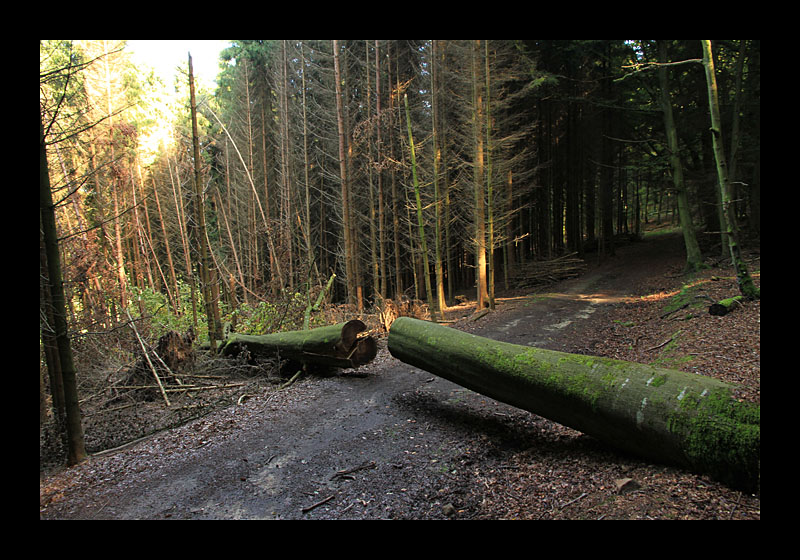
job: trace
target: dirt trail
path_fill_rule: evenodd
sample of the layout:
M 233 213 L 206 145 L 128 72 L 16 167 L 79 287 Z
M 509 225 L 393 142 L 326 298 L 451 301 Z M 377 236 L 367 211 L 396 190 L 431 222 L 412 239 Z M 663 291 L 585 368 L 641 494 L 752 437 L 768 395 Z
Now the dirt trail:
M 366 378 L 349 375 L 305 379 L 277 395 L 253 399 L 152 438 L 115 454 L 97 457 L 48 481 L 49 491 L 41 512 L 42 518 L 83 519 L 405 519 L 480 518 L 488 514 L 481 509 L 495 474 L 508 467 L 509 460 L 534 450 L 551 484 L 565 462 L 580 464 L 579 469 L 605 469 L 612 480 L 636 463 L 620 458 L 590 438 L 539 417 L 496 402 L 396 360 L 389 355 L 383 339 L 377 359 L 366 367 Z M 498 340 L 568 351 L 591 338 L 593 321 L 601 320 L 598 311 L 615 304 L 646 277 L 662 275 L 681 264 L 680 239 L 672 237 L 634 244 L 618 250 L 618 256 L 579 277 L 552 287 L 548 293 L 498 299 L 498 310 L 474 323 L 461 323 L 456 327 Z

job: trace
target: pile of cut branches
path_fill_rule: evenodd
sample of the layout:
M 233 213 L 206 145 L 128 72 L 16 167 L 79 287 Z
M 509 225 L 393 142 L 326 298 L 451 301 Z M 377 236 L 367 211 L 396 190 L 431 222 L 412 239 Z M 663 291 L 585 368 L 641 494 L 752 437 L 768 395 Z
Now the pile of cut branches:
M 579 257 L 577 253 L 570 253 L 553 259 L 545 260 L 531 261 L 518 266 L 511 280 L 512 285 L 517 288 L 529 288 L 553 283 L 579 275 L 586 267 L 584 260 Z

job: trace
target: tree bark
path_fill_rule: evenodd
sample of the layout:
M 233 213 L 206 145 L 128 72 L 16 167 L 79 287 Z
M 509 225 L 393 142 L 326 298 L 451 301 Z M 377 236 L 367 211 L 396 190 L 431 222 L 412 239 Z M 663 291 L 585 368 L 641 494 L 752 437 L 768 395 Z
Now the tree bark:
M 739 402 L 733 397 L 736 386 L 711 378 L 679 371 L 599 357 L 569 354 L 500 342 L 403 316 L 392 323 L 387 346 L 394 357 L 475 391 L 583 432 L 609 445 L 638 456 L 708 474 L 730 485 L 750 490 L 757 488 L 760 480 L 760 405 Z
M 747 266 L 742 257 L 738 239 L 737 227 L 733 210 L 733 203 L 727 165 L 723 145 L 723 139 L 716 78 L 711 44 L 710 40 L 702 40 L 703 52 L 703 64 L 705 71 L 708 88 L 708 94 L 711 123 L 712 143 L 715 159 L 723 212 L 723 219 L 722 230 L 726 232 L 731 259 L 737 275 L 737 280 L 741 294 L 749 300 L 760 299 L 760 289 L 756 287 L 749 273 Z
M 239 353 L 245 346 L 251 354 L 262 357 L 275 357 L 297 361 L 302 363 L 343 368 L 358 367 L 371 361 L 377 355 L 377 344 L 371 336 L 361 337 L 357 335 L 366 329 L 366 325 L 360 320 L 352 320 L 344 323 L 308 330 L 283 332 L 261 335 L 232 334 L 221 351 L 224 356 Z
M 424 278 L 426 298 L 427 298 L 431 315 L 435 320 L 437 315 L 441 310 L 438 306 L 436 297 L 432 290 L 431 283 L 427 243 L 425 234 L 419 183 L 417 174 L 416 163 L 415 148 L 413 138 L 407 95 L 404 95 L 404 103 L 409 142 L 413 183 L 415 195 L 417 222 L 420 239 L 421 247 L 420 257 L 424 265 Z
M 683 234 L 687 256 L 686 267 L 687 271 L 696 271 L 703 268 L 702 254 L 696 236 L 690 210 L 688 196 L 684 181 L 682 164 L 679 152 L 678 136 L 674 121 L 670 95 L 669 84 L 666 67 L 660 66 L 658 70 L 660 89 L 660 98 L 668 144 L 670 162 L 672 167 L 673 184 L 676 192 L 679 211 L 679 218 Z M 662 40 L 659 44 L 659 58 L 662 63 L 667 63 L 666 42 Z
M 475 201 L 475 205 L 473 210 L 476 277 L 476 286 L 477 290 L 476 303 L 477 308 L 491 307 L 491 301 L 489 297 L 487 279 L 485 198 L 484 183 L 483 109 L 482 92 L 481 88 L 479 55 L 480 49 L 480 41 L 476 40 L 473 44 L 472 57 L 472 108 L 473 148 L 474 152 L 473 167 L 473 182 Z
M 204 200 L 201 172 L 201 165 L 198 132 L 192 58 L 189 53 L 188 60 L 190 95 L 190 104 L 192 124 L 192 141 L 193 147 L 195 200 L 194 207 L 196 219 L 196 241 L 199 253 L 199 259 L 197 263 L 206 310 L 208 327 L 208 334 L 212 353 L 216 352 L 217 345 L 216 341 L 222 339 L 222 330 L 217 301 L 213 294 L 212 285 L 216 275 L 213 269 L 208 243 L 205 219 Z
M 743 296 L 736 296 L 724 299 L 712 304 L 709 308 L 709 314 L 717 316 L 724 316 L 738 307 L 742 304 Z
M 334 56 L 335 84 L 335 91 L 337 114 L 338 140 L 338 151 L 341 187 L 342 209 L 342 223 L 344 250 L 345 278 L 346 282 L 346 303 L 356 303 L 356 288 L 353 243 L 351 237 L 351 215 L 349 202 L 350 198 L 346 158 L 346 148 L 344 118 L 344 102 L 342 98 L 342 74 L 340 66 L 339 40 L 333 40 L 332 45 Z
M 70 467 L 87 459 L 77 388 L 77 372 L 73 359 L 68 326 L 59 247 L 54 204 L 52 196 L 46 150 L 46 138 L 40 112 L 40 223 L 47 267 L 47 286 L 49 290 L 49 304 L 52 308 L 53 329 L 52 338 L 57 346 L 58 364 L 47 364 L 54 369 L 54 376 L 60 376 L 63 393 L 63 416 L 66 420 L 67 442 L 67 463 Z M 54 394 L 54 401 L 59 399 L 60 395 Z M 56 410 L 56 414 L 61 416 L 61 411 Z M 48 340 L 49 334 L 42 337 Z M 51 353 L 49 357 L 56 357 Z

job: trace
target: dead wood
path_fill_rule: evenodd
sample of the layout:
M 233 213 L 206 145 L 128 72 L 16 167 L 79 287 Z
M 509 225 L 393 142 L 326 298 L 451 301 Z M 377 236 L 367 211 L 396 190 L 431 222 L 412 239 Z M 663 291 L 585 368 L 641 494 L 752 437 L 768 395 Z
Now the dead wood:
M 532 261 L 524 263 L 518 266 L 511 280 L 512 285 L 518 288 L 527 288 L 554 283 L 561 280 L 578 276 L 586 267 L 584 260 L 579 257 L 577 253 L 570 253 L 553 259 Z
M 235 333 L 231 335 L 222 350 L 224 356 L 236 355 L 246 348 L 254 356 L 276 358 L 295 361 L 300 363 L 342 368 L 358 367 L 371 361 L 377 355 L 377 344 L 371 336 L 362 334 L 366 329 L 366 324 L 359 320 L 352 320 L 347 322 L 309 330 L 281 332 L 263 335 L 248 335 Z
M 711 315 L 720 316 L 724 316 L 742 305 L 743 296 L 736 296 L 734 297 L 721 300 L 711 305 L 708 310 Z

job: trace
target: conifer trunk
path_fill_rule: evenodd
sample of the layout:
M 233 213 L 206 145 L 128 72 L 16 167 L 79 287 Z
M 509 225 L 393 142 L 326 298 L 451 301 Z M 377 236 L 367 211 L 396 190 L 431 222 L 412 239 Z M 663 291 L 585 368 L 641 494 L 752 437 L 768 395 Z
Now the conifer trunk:
M 408 104 L 407 96 L 404 96 L 404 102 L 410 150 L 412 177 L 415 195 L 417 222 L 421 246 L 420 256 L 424 266 L 424 279 L 426 295 L 428 301 L 431 317 L 435 320 L 438 310 L 435 304 L 436 299 L 432 290 L 431 283 L 427 243 L 425 235 L 419 182 L 417 175 L 415 149 L 413 138 L 411 122 Z
M 474 152 L 473 169 L 474 205 L 473 211 L 476 277 L 476 308 L 481 309 L 490 305 L 487 281 L 485 200 L 484 183 L 483 104 L 480 75 L 480 40 L 473 42 L 472 59 L 472 90 L 473 148 Z
M 609 445 L 647 459 L 683 467 L 711 475 L 728 484 L 750 490 L 758 486 L 760 474 L 760 406 L 737 401 L 734 397 L 735 386 L 712 378 L 658 367 L 599 357 L 570 354 L 495 341 L 424 321 L 401 316 L 391 325 L 387 347 L 394 357 L 472 390 L 583 432 Z
M 438 77 L 438 51 L 437 47 L 438 41 L 432 39 L 431 74 L 431 98 L 433 157 L 433 175 L 435 219 L 435 231 L 434 235 L 435 249 L 434 265 L 435 275 L 435 296 L 437 307 L 442 314 L 446 306 L 444 286 L 444 271 L 442 249 L 443 226 L 442 205 L 444 201 L 441 195 L 440 180 L 441 149 L 439 139 L 439 131 L 438 114 L 439 110 Z
M 46 151 L 46 140 L 40 113 L 40 226 L 42 230 L 42 241 L 46 255 L 47 273 L 46 283 L 49 290 L 49 299 L 47 303 L 51 306 L 52 328 L 57 350 L 57 358 L 51 366 L 55 377 L 59 376 L 63 387 L 63 411 L 56 411 L 56 416 L 63 416 L 66 420 L 67 444 L 67 465 L 73 465 L 83 461 L 87 458 L 83 434 L 77 387 L 77 372 L 74 364 L 68 328 L 65 299 L 55 213 L 55 208 L 52 197 Z M 54 395 L 54 401 L 58 401 L 61 395 Z M 47 356 L 55 359 L 54 352 Z
M 351 237 L 350 195 L 349 190 L 346 157 L 344 115 L 344 111 L 342 95 L 342 75 L 340 64 L 339 41 L 333 39 L 332 44 L 334 59 L 335 83 L 335 92 L 337 112 L 338 142 L 338 150 L 341 186 L 342 210 L 343 216 L 342 222 L 347 303 L 356 303 L 356 282 L 353 243 Z
M 712 144 L 715 157 L 723 210 L 724 223 L 722 228 L 727 234 L 729 248 L 731 257 L 737 276 L 737 280 L 741 294 L 748 299 L 760 299 L 760 291 L 754 284 L 749 274 L 747 266 L 742 257 L 739 245 L 727 166 L 724 150 L 717 88 L 711 44 L 710 40 L 703 40 L 703 64 L 707 80 L 709 104 L 711 119 Z
M 660 66 L 658 71 L 661 93 L 661 103 L 668 143 L 669 155 L 672 168 L 673 183 L 676 191 L 680 222 L 685 244 L 687 257 L 686 268 L 689 272 L 698 270 L 703 267 L 702 256 L 696 236 L 691 216 L 688 197 L 684 181 L 682 165 L 679 153 L 678 136 L 674 121 L 667 74 L 667 70 L 664 66 Z M 659 41 L 659 58 L 662 63 L 667 62 L 666 45 L 665 41 Z
M 200 280 L 206 309 L 210 347 L 212 352 L 216 352 L 216 341 L 222 339 L 222 329 L 217 302 L 211 282 L 216 279 L 216 275 L 212 269 L 211 258 L 206 229 L 204 208 L 198 132 L 192 58 L 190 54 L 188 60 L 190 91 L 194 163 L 195 202 L 195 212 L 197 227 L 196 241 L 200 255 L 198 264 Z

